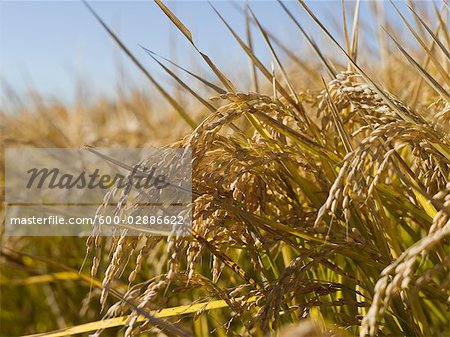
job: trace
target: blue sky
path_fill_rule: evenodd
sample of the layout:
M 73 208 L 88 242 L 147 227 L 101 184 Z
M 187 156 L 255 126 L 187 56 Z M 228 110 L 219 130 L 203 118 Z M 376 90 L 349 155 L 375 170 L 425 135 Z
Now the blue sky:
M 0 1 L 0 80 L 22 95 L 27 88 L 34 88 L 46 95 L 70 102 L 74 96 L 77 79 L 82 79 L 91 94 L 102 93 L 113 95 L 119 77 L 118 64 L 120 63 L 129 78 L 139 86 L 150 85 L 129 60 L 124 56 L 104 30 L 80 1 Z M 151 1 L 94 1 L 90 4 L 157 79 L 166 85 L 169 80 L 139 46 L 139 44 L 168 57 L 187 67 L 192 66 L 206 72 L 201 60 L 190 45 L 157 6 Z M 172 1 L 166 3 L 190 29 L 198 46 L 225 70 L 238 78 L 249 63 L 231 35 L 206 2 L 202 1 Z M 304 42 L 276 1 L 249 1 L 250 5 L 264 26 L 301 54 Z M 340 1 L 310 1 L 309 4 L 314 11 L 339 36 L 343 35 L 337 28 L 341 20 Z M 214 4 L 241 36 L 245 35 L 245 19 L 230 2 L 215 0 Z M 298 16 L 308 31 L 319 40 L 320 32 L 294 0 L 287 4 Z M 271 59 L 263 41 L 255 30 L 257 54 L 268 64 Z M 369 3 L 363 2 L 361 16 L 361 21 L 370 22 Z

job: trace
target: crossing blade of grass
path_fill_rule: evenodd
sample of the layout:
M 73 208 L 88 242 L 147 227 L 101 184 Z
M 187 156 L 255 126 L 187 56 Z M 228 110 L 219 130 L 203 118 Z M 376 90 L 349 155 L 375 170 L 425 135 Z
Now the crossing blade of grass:
M 286 99 L 290 104 L 292 104 L 301 115 L 305 115 L 302 105 L 295 102 L 280 84 L 277 80 L 272 77 L 272 75 L 262 63 L 236 33 L 223 17 L 212 4 L 210 1 L 209 3 L 211 7 L 225 25 L 242 48 L 247 54 L 258 68 L 269 81 L 273 80 L 275 84 L 277 89 Z M 252 125 L 262 136 L 266 138 L 270 137 L 267 131 L 262 127 L 260 122 L 256 119 L 254 115 L 246 113 L 245 115 Z M 316 128 L 312 128 L 313 132 Z
M 7 247 L 2 247 L 0 254 L 8 258 L 12 258 L 17 257 L 20 259 L 25 258 L 31 259 L 37 262 L 57 268 L 67 273 L 77 274 L 78 278 L 84 280 L 89 284 L 96 287 L 101 288 L 103 284 L 98 280 L 91 277 L 72 268 L 68 267 L 64 265 L 48 259 L 41 257 L 29 254 Z
M 445 71 L 441 65 L 441 64 L 436 58 L 432 51 L 428 49 L 425 42 L 421 38 L 414 30 L 407 20 L 400 11 L 395 4 L 391 1 L 391 3 L 394 8 L 404 23 L 419 43 L 424 51 L 428 54 L 431 61 L 432 61 L 436 68 L 439 72 L 444 80 L 449 84 L 450 84 L 450 78 L 446 71 Z
M 249 8 L 249 12 L 250 12 L 257 26 L 267 45 L 270 51 L 272 56 L 276 62 L 281 71 L 283 77 L 291 93 L 291 94 L 295 99 L 298 104 L 299 100 L 299 99 L 297 94 L 291 83 L 285 70 L 278 56 L 275 51 L 265 30 L 260 23 L 253 11 Z M 303 117 L 306 118 L 306 116 Z
M 418 20 L 417 17 L 413 16 L 412 18 L 414 21 L 415 25 L 417 28 L 418 32 L 423 39 L 425 39 L 425 35 L 426 35 L 423 27 Z M 417 8 L 415 2 L 414 4 L 414 0 L 407 0 L 407 4 L 412 8 Z
M 334 78 L 336 75 L 336 71 L 332 65 L 326 58 L 322 53 L 320 49 L 317 45 L 312 39 L 306 32 L 295 17 L 291 12 L 281 0 L 277 0 L 278 2 L 294 23 L 301 32 L 302 34 L 319 57 L 322 62 L 328 71 L 331 77 Z
M 125 45 L 111 29 L 101 18 L 94 10 L 89 4 L 86 0 L 83 0 L 83 2 L 88 9 L 102 26 L 125 53 L 129 58 L 155 87 L 158 91 L 170 104 L 178 113 L 191 127 L 193 130 L 196 126 L 196 124 L 179 103 L 155 80 L 145 68 L 137 59 L 134 55 Z
M 414 106 L 417 102 L 418 101 L 424 79 L 423 77 L 419 77 L 415 85 L 412 96 L 412 105 Z M 436 43 L 433 39 L 429 44 L 428 48 L 427 48 L 430 52 L 431 53 L 427 53 L 425 59 L 422 63 L 422 66 L 425 70 L 428 66 L 431 59 L 430 54 L 434 52 L 434 49 L 436 45 Z M 445 32 L 446 24 L 442 21 L 444 20 L 439 20 L 439 23 L 434 33 L 436 35 L 438 35 L 442 29 L 443 27 Z M 444 5 L 441 13 L 439 13 L 439 17 L 443 15 L 445 12 L 445 7 Z
M 60 272 L 42 275 L 31 276 L 21 279 L 4 279 L 0 280 L 0 285 L 29 285 L 43 283 L 72 280 L 78 280 L 82 279 L 77 272 L 63 271 L 65 272 Z
M 245 8 L 245 19 L 246 33 L 248 45 L 250 50 L 254 53 L 253 42 L 251 31 L 251 22 L 249 12 L 250 12 L 250 8 L 248 4 L 249 3 L 246 3 Z M 250 57 L 249 60 L 250 70 L 252 81 L 252 85 L 255 92 L 259 92 L 259 87 L 257 71 L 256 65 L 254 63 Z
M 350 48 L 350 40 L 348 32 L 347 16 L 346 13 L 345 0 L 341 0 L 341 6 L 343 22 L 343 27 L 345 40 L 347 49 L 350 55 L 351 55 Z
M 434 12 L 439 21 L 439 25 L 442 27 L 446 27 L 447 26 L 442 17 L 444 15 L 441 13 L 440 13 L 435 2 L 433 1 L 432 3 Z M 450 34 L 448 30 L 443 30 L 443 33 L 446 39 L 447 43 L 447 45 L 450 45 Z M 444 13 L 445 6 L 442 6 L 442 9 L 443 13 Z M 437 36 L 438 36 L 436 32 L 435 34 Z
M 394 165 L 395 170 L 398 172 L 401 179 L 412 191 L 416 197 L 418 202 L 423 208 L 429 216 L 433 218 L 437 213 L 436 209 L 443 209 L 443 205 L 440 201 L 435 200 L 426 192 L 426 188 L 420 180 L 418 180 L 416 176 L 409 166 L 405 162 L 401 156 L 399 155 L 397 151 L 393 151 L 393 158 L 390 159 Z
M 346 45 L 348 54 L 356 61 L 357 57 L 357 51 L 358 33 L 359 15 L 360 1 L 358 0 L 356 2 L 353 19 L 352 35 L 351 42 L 349 37 L 347 20 L 346 9 L 344 0 L 341 0 L 341 4 L 343 21 L 343 26 Z M 351 64 L 348 64 L 348 70 L 350 71 L 352 68 Z
M 236 91 L 233 85 L 230 80 L 226 78 L 226 77 L 217 67 L 206 54 L 202 53 L 195 44 L 191 33 L 183 23 L 176 17 L 174 13 L 159 0 L 154 0 L 155 2 L 167 16 L 183 34 L 188 40 L 205 61 L 208 65 L 211 68 L 218 78 L 231 93 Z
M 305 233 L 298 229 L 290 227 L 286 225 L 276 221 L 251 213 L 236 206 L 223 203 L 217 200 L 213 201 L 219 204 L 222 208 L 228 209 L 236 214 L 238 214 L 244 219 L 248 221 L 256 226 L 260 227 L 265 230 L 269 230 L 281 232 L 288 233 L 303 239 L 310 242 L 319 243 L 327 245 L 334 246 L 334 245 L 326 241 Z
M 251 59 L 252 61 L 269 81 L 272 82 L 272 74 L 262 63 L 250 49 L 242 40 L 223 17 L 210 2 L 212 8 L 234 37 L 241 47 Z M 277 88 L 280 92 L 284 91 L 284 96 L 290 97 L 284 90 L 281 85 L 277 81 Z
M 266 29 L 266 32 L 271 41 L 273 41 L 274 45 L 284 52 L 288 57 L 291 60 L 296 64 L 302 69 L 306 71 L 310 76 L 317 76 L 317 74 L 311 65 L 309 65 L 306 61 L 301 59 L 293 50 L 286 46 L 286 44 L 281 41 L 275 34 Z M 245 16 L 246 15 L 244 10 L 234 1 L 232 1 L 231 4 L 241 15 L 244 11 Z M 256 26 L 256 24 L 252 17 L 248 16 L 246 17 L 251 20 L 248 21 Z M 250 48 L 250 43 L 249 46 Z
M 215 7 L 210 3 L 212 8 L 234 37 L 241 47 L 251 59 L 258 68 L 266 78 L 266 79 L 274 84 L 277 90 L 289 103 L 293 105 L 303 118 L 307 118 L 303 107 L 291 97 L 277 79 L 273 77 L 272 73 L 267 69 L 259 59 L 237 34 Z M 307 122 L 307 120 L 304 121 Z M 315 128 L 312 129 L 315 130 Z
M 245 270 L 238 265 L 233 261 L 225 254 L 217 249 L 213 244 L 205 239 L 200 235 L 194 231 L 192 231 L 192 235 L 202 244 L 206 245 L 213 255 L 217 257 L 221 262 L 232 270 L 237 274 L 244 280 L 255 288 L 255 289 L 262 290 L 262 286 L 245 272 Z
M 448 50 L 440 40 L 434 33 L 430 28 L 416 12 L 410 5 L 409 8 L 417 19 L 418 19 L 423 26 L 437 44 L 441 49 L 441 50 L 450 61 L 450 53 Z
M 330 110 L 331 110 L 333 117 L 334 122 L 339 135 L 346 151 L 346 153 L 349 153 L 353 151 L 353 147 L 351 143 L 350 137 L 343 123 L 336 106 L 335 105 L 331 98 L 331 96 L 327 85 L 323 79 L 322 79 L 324 87 L 325 87 L 327 95 L 327 99 L 326 99 Z
M 151 52 L 151 51 L 146 48 L 142 46 L 141 47 L 142 49 L 146 51 L 149 56 L 162 68 L 173 78 L 186 90 L 193 96 L 202 104 L 209 110 L 214 113 L 216 110 L 210 103 L 205 100 L 198 94 L 193 90 L 182 80 L 172 71 L 158 60 Z
M 432 143 L 431 145 L 440 153 L 444 156 L 447 161 L 447 164 L 450 164 L 450 147 L 447 145 L 443 143 Z
M 149 55 L 152 59 L 156 62 L 173 78 L 186 90 L 193 96 L 211 112 L 216 114 L 216 111 L 219 115 L 223 115 L 221 113 L 217 111 L 217 109 L 204 99 L 198 94 L 193 90 L 172 71 L 158 60 L 157 59 L 151 51 L 146 48 L 142 46 L 141 46 Z M 231 123 L 230 126 L 233 130 L 242 135 L 244 133 L 233 123 Z
M 389 44 L 387 43 L 387 39 L 384 33 L 380 28 L 381 27 L 390 25 L 387 21 L 386 15 L 385 2 L 380 2 L 372 2 L 373 10 L 376 17 L 376 24 L 377 28 L 376 33 L 378 46 L 378 53 L 381 62 L 380 67 L 386 82 L 390 86 L 392 82 L 392 74 L 385 70 L 389 69 L 391 61 L 389 48 Z
M 24 337 L 62 337 L 80 334 L 115 327 L 124 326 L 129 318 L 129 316 L 122 316 L 114 318 L 96 321 L 50 332 L 23 336 Z M 163 309 L 159 311 L 152 311 L 151 313 L 158 318 L 166 318 L 183 315 L 224 308 L 228 307 L 228 304 L 223 300 L 214 300 L 212 301 L 192 304 Z M 136 322 L 143 322 L 147 319 L 143 316 L 139 316 Z M 247 300 L 247 302 L 253 302 L 256 298 L 252 297 Z
M 354 61 L 356 62 L 358 53 L 358 32 L 359 22 L 360 4 L 360 0 L 357 0 L 354 12 L 353 22 L 352 33 L 351 45 L 350 46 L 349 54 Z
M 161 329 L 166 333 L 173 336 L 190 337 L 194 337 L 191 333 L 182 328 L 159 317 L 154 316 L 138 304 L 134 303 L 134 301 L 130 299 L 126 298 L 121 294 L 116 291 L 111 290 L 109 286 L 106 286 L 103 288 L 112 293 L 128 306 L 132 310 L 145 318 L 147 322 Z
M 251 14 L 253 19 L 256 24 L 266 43 L 273 57 L 281 71 L 283 78 L 287 85 L 290 91 L 292 96 L 295 100 L 295 105 L 300 113 L 303 119 L 306 123 L 308 127 L 313 130 L 316 136 L 318 132 L 317 128 L 311 121 L 306 114 L 303 108 L 299 105 L 300 101 L 296 91 L 293 86 L 288 76 L 286 71 L 272 45 L 269 37 L 266 30 L 262 26 L 253 11 L 249 8 Z M 276 87 L 276 77 L 273 75 L 274 86 Z
M 450 103 L 450 95 L 432 76 L 419 64 L 414 59 L 395 39 L 390 33 L 386 31 L 386 32 L 395 44 L 400 51 L 410 63 L 414 68 L 424 79 L 442 98 L 446 101 Z
M 186 73 L 195 78 L 219 94 L 225 94 L 228 92 L 227 91 L 214 84 L 200 76 L 192 72 L 176 63 L 169 59 L 148 49 L 146 49 L 147 52 L 158 58 L 160 58 Z
M 256 111 L 252 113 L 262 121 L 266 123 L 285 136 L 292 139 L 302 146 L 306 150 L 322 158 L 335 164 L 340 162 L 341 158 L 330 150 L 305 136 L 290 128 L 271 117 L 265 114 L 260 111 Z
M 411 201 L 404 199 L 399 193 L 392 189 L 388 186 L 384 184 L 379 184 L 377 187 L 377 191 L 382 198 L 392 203 L 395 207 L 393 211 L 404 209 L 407 213 L 411 213 L 416 219 L 420 219 L 422 222 L 426 223 L 431 226 L 433 218 L 426 212 L 422 209 L 415 205 L 411 203 Z
M 398 106 L 380 86 L 373 81 L 352 58 L 338 42 L 334 37 L 322 23 L 314 14 L 309 8 L 303 0 L 297 0 L 300 4 L 319 26 L 322 30 L 340 50 L 341 50 L 357 71 L 368 83 L 372 85 L 373 89 L 385 102 L 389 107 L 393 110 L 402 118 L 407 121 L 414 122 L 414 119 L 406 113 L 402 107 Z M 417 118 L 423 119 L 421 118 L 417 116 Z M 423 120 L 424 124 L 426 122 Z

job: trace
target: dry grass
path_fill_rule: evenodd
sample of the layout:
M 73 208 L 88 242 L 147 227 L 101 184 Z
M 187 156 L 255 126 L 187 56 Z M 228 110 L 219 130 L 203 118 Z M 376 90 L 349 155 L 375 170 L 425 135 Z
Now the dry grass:
M 262 336 L 278 332 L 284 336 L 445 336 L 449 334 L 449 305 L 450 163 L 449 34 L 445 18 L 437 8 L 432 19 L 418 14 L 416 26 L 411 22 L 408 27 L 422 43 L 422 48 L 411 55 L 407 45 L 398 45 L 400 55 L 384 50 L 383 69 L 375 76 L 364 70 L 368 62 L 358 59 L 357 25 L 347 31 L 347 48 L 339 47 L 349 63 L 341 65 L 328 56 L 311 40 L 318 61 L 299 65 L 302 72 L 313 71 L 305 90 L 294 89 L 307 83 L 292 75 L 297 64 L 284 68 L 278 58 L 272 37 L 250 12 L 247 23 L 253 22 L 273 52 L 277 67 L 276 76 L 259 61 L 249 46 L 228 26 L 252 62 L 273 87 L 273 95 L 235 92 L 234 86 L 207 56 L 203 56 L 220 83 L 203 82 L 216 96 L 213 101 L 202 100 L 196 92 L 189 91 L 203 106 L 189 117 L 169 100 L 173 107 L 187 123 L 180 121 L 180 136 L 193 121 L 203 120 L 173 147 L 190 147 L 193 154 L 193 234 L 192 238 L 130 237 L 120 235 L 109 240 L 99 237 L 88 238 L 87 254 L 93 260 L 89 277 L 103 280 L 90 296 L 99 297 L 105 320 L 127 314 L 125 335 L 156 334 L 155 325 L 170 335 L 173 326 L 202 337 L 208 335 Z M 154 145 L 150 138 L 167 145 L 170 135 L 150 133 L 161 129 L 151 118 L 151 109 L 142 95 L 119 101 L 113 112 L 102 103 L 81 111 L 67 112 L 64 107 L 41 106 L 36 114 L 23 112 L 5 117 L 5 144 L 62 147 L 68 146 L 124 144 L 130 146 Z M 192 315 L 158 323 L 153 317 L 158 309 L 218 300 L 223 305 L 213 309 L 203 305 Z M 191 33 L 162 3 L 158 3 L 165 13 L 190 41 Z M 125 129 L 121 118 L 135 120 L 148 126 Z M 300 3 L 327 36 L 334 38 L 304 3 Z M 5 250 L 2 259 L 10 262 L 22 255 Z M 3 245 L 24 249 L 22 244 L 5 239 Z M 300 322 L 304 325 L 285 330 L 279 328 Z M 71 130 L 60 126 L 69 123 L 80 126 Z M 442 14 L 448 11 L 447 3 L 442 4 Z M 429 28 L 429 22 L 437 23 L 437 27 Z M 330 77 L 322 80 L 321 73 Z M 297 20 L 301 32 L 305 32 Z

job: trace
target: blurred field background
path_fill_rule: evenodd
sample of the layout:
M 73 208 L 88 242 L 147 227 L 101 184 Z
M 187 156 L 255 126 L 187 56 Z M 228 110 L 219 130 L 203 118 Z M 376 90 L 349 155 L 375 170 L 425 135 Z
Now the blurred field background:
M 104 336 L 171 334 L 172 326 L 197 336 L 252 335 L 341 336 L 447 336 L 449 332 L 449 209 L 450 205 L 449 76 L 449 6 L 444 2 L 355 2 L 351 1 L 261 2 L 244 2 L 213 2 L 223 21 L 207 2 L 169 2 L 165 5 L 143 2 L 92 2 L 92 8 L 136 58 L 134 62 L 81 2 L 7 2 L 1 4 L 2 146 L 44 147 L 117 146 L 191 146 L 194 152 L 194 236 L 188 240 L 159 238 L 60 238 L 2 237 L 0 277 L 0 336 L 16 336 L 43 332 L 43 336 L 90 334 L 105 326 Z M 129 301 L 156 315 L 160 309 L 170 326 L 161 330 L 146 322 Z M 144 48 L 158 53 L 197 75 L 198 79 L 157 55 L 158 64 Z M 191 33 L 197 49 L 211 57 L 210 66 L 187 38 Z M 106 289 L 112 289 L 122 296 L 111 296 Z M 113 319 L 131 314 L 127 321 Z M 138 61 L 152 78 L 137 67 Z M 60 334 L 45 333 L 60 329 Z

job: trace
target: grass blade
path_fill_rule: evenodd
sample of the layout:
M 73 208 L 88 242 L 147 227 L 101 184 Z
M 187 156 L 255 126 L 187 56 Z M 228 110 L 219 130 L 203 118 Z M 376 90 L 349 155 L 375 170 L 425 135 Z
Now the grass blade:
M 62 337 L 85 333 L 120 326 L 124 326 L 129 317 L 130 316 L 122 316 L 116 318 L 101 320 L 71 327 L 47 333 L 42 333 L 24 336 L 22 337 Z M 229 305 L 223 300 L 213 300 L 215 301 L 205 302 L 168 308 L 163 309 L 157 312 L 152 312 L 153 315 L 158 318 L 165 318 L 189 314 L 194 314 L 201 311 L 208 311 L 227 307 Z M 146 320 L 144 316 L 139 316 L 136 322 L 142 322 Z M 255 298 L 249 298 L 246 302 L 251 302 L 255 301 Z
M 394 111 L 403 119 L 407 121 L 414 122 L 413 117 L 409 115 L 409 113 L 395 103 L 381 87 L 374 82 L 351 57 L 332 35 L 302 0 L 297 0 L 300 4 L 307 12 L 319 26 L 323 31 L 343 53 L 355 68 L 360 75 L 369 83 L 373 86 L 373 90 L 376 91 L 389 107 Z M 422 120 L 419 116 L 413 116 Z
M 186 90 L 190 93 L 211 112 L 214 113 L 218 112 L 220 116 L 221 115 L 214 106 L 201 97 L 201 96 L 194 91 L 183 81 L 172 71 L 159 61 L 150 50 L 142 46 L 141 46 L 149 55 L 156 62 L 171 76 Z M 232 129 L 240 134 L 242 134 L 242 130 L 239 129 L 235 124 L 231 123 L 231 125 L 230 125 Z
M 390 37 L 400 51 L 410 63 L 416 70 L 424 79 L 442 98 L 448 102 L 450 102 L 450 95 L 433 77 L 408 54 L 405 50 L 394 38 L 390 33 L 386 32 Z
M 419 78 L 415 86 L 413 91 L 412 98 L 413 105 L 415 105 L 419 97 L 419 95 L 424 80 L 423 77 L 419 77 Z M 439 20 L 439 23 L 435 31 L 435 35 L 438 35 L 441 30 L 442 27 L 446 27 L 445 22 L 444 24 L 442 20 Z M 428 52 L 422 65 L 423 68 L 427 68 L 428 65 L 430 61 L 430 55 Z M 435 47 L 436 43 L 433 39 L 429 45 L 428 49 L 432 54 Z M 445 11 L 445 6 L 443 6 L 442 13 L 438 16 L 440 17 Z
M 323 84 L 326 90 L 327 95 L 326 99 L 330 110 L 331 110 L 333 117 L 334 122 L 339 135 L 343 143 L 343 144 L 347 154 L 353 151 L 353 147 L 350 140 L 350 137 L 344 126 L 344 125 L 341 119 L 337 108 L 333 101 L 332 101 L 330 93 L 327 85 L 325 81 L 322 79 L 323 80 Z
M 442 17 L 442 15 L 439 11 L 434 1 L 432 1 L 433 9 L 435 13 L 435 14 L 439 21 L 439 25 L 442 27 L 446 27 L 447 26 Z M 443 30 L 443 32 L 447 42 L 447 45 L 450 45 L 450 35 L 448 30 Z M 444 7 L 443 5 L 442 10 L 444 13 L 445 6 Z M 435 35 L 437 36 L 437 32 Z
M 196 126 L 196 124 L 178 102 L 157 82 L 131 52 L 117 36 L 92 8 L 87 1 L 83 0 L 83 4 L 84 3 L 88 9 L 113 39 L 131 60 L 151 82 L 161 94 L 179 114 L 191 127 L 193 130 Z
M 301 115 L 306 117 L 303 107 L 294 100 L 292 98 L 286 91 L 280 83 L 274 78 L 272 74 L 263 64 L 258 58 L 242 40 L 228 23 L 213 5 L 210 3 L 212 8 L 234 37 L 241 47 L 251 59 L 254 63 L 267 79 L 268 81 L 273 82 L 276 88 L 285 99 L 296 108 L 296 109 Z
M 299 101 L 299 99 L 292 85 L 282 64 L 274 49 L 273 48 L 269 38 L 265 30 L 260 23 L 253 11 L 249 8 L 249 10 L 257 26 L 267 45 L 273 57 L 281 71 L 284 79 L 291 93 L 291 94 L 295 99 L 297 104 Z M 302 117 L 306 118 L 306 115 Z
M 350 55 L 351 55 L 350 48 L 350 40 L 348 32 L 348 28 L 346 11 L 345 4 L 345 0 L 341 0 L 341 4 L 343 23 L 343 27 L 345 40 L 347 49 Z
M 334 78 L 336 75 L 336 71 L 330 63 L 325 57 L 322 53 L 319 48 L 309 35 L 306 32 L 303 28 L 298 21 L 281 0 L 277 0 L 281 6 L 295 24 L 300 31 L 307 40 L 310 45 L 319 57 L 322 62 L 328 71 L 331 77 Z
M 251 33 L 250 18 L 249 13 L 250 9 L 248 5 L 248 3 L 246 3 L 245 11 L 245 15 L 246 33 L 247 37 L 248 45 L 253 54 L 254 52 L 253 45 L 253 41 Z M 256 92 L 259 92 L 259 86 L 258 82 L 257 69 L 255 64 L 253 63 L 251 58 L 249 58 L 250 71 L 251 73 L 253 90 Z
M 130 59 L 156 88 L 159 92 L 170 104 L 178 113 L 191 127 L 193 130 L 196 126 L 195 122 L 192 119 L 177 101 L 165 90 L 163 88 L 150 74 L 127 47 L 123 43 L 111 29 L 94 10 L 88 3 L 87 1 L 83 0 L 83 2 L 92 14 L 114 40 Z
M 450 53 L 444 45 L 440 40 L 433 32 L 429 27 L 416 12 L 412 7 L 409 7 L 409 8 L 413 13 L 416 18 L 417 16 L 417 18 L 426 30 L 437 44 L 448 59 L 450 59 Z
M 59 281 L 76 280 L 80 280 L 81 278 L 78 273 L 74 272 L 67 271 L 63 272 L 59 272 L 50 274 L 42 275 L 31 276 L 23 279 L 10 279 L 8 280 L 4 279 L 0 280 L 0 285 L 30 285 L 42 283 L 54 282 Z
M 358 42 L 358 34 L 359 20 L 360 4 L 360 0 L 357 0 L 355 9 L 354 14 L 353 22 L 352 35 L 351 45 L 349 54 L 352 58 L 352 59 L 356 61 L 357 60 Z
M 145 50 L 150 53 L 154 56 L 162 59 L 179 69 L 183 71 L 191 76 L 195 78 L 219 94 L 226 94 L 227 92 L 226 90 L 214 84 L 200 76 L 183 67 L 169 59 L 148 49 Z
M 266 32 L 271 41 L 273 41 L 274 45 L 284 52 L 288 57 L 290 59 L 302 69 L 306 71 L 310 76 L 315 76 L 316 78 L 317 74 L 313 68 L 313 67 L 303 60 L 298 56 L 279 39 L 276 35 L 272 33 L 267 29 Z M 244 11 L 245 16 L 245 11 L 233 1 L 231 4 L 241 15 Z M 256 24 L 253 18 L 249 17 L 251 23 L 256 26 Z
M 450 84 L 450 79 L 447 73 L 443 68 L 440 63 L 436 58 L 432 51 L 428 49 L 425 43 L 418 34 L 417 34 L 397 7 L 391 0 L 391 3 L 394 8 L 405 24 L 416 39 L 418 41 L 422 48 L 427 54 L 445 81 L 449 84 Z
M 189 41 L 205 61 L 208 65 L 211 68 L 218 78 L 230 92 L 235 92 L 235 88 L 231 82 L 216 66 L 207 55 L 201 52 L 196 45 L 193 40 L 191 32 L 187 29 L 181 21 L 176 17 L 174 13 L 171 12 L 169 8 L 164 5 L 161 0 L 154 0 L 155 2 L 161 9 L 166 15 L 184 35 Z
M 216 110 L 210 103 L 206 101 L 199 95 L 193 90 L 183 81 L 172 71 L 158 60 L 153 54 L 151 51 L 146 48 L 142 46 L 141 46 L 154 61 L 156 62 L 173 78 L 186 90 L 193 96 L 208 109 L 212 112 L 215 112 Z

